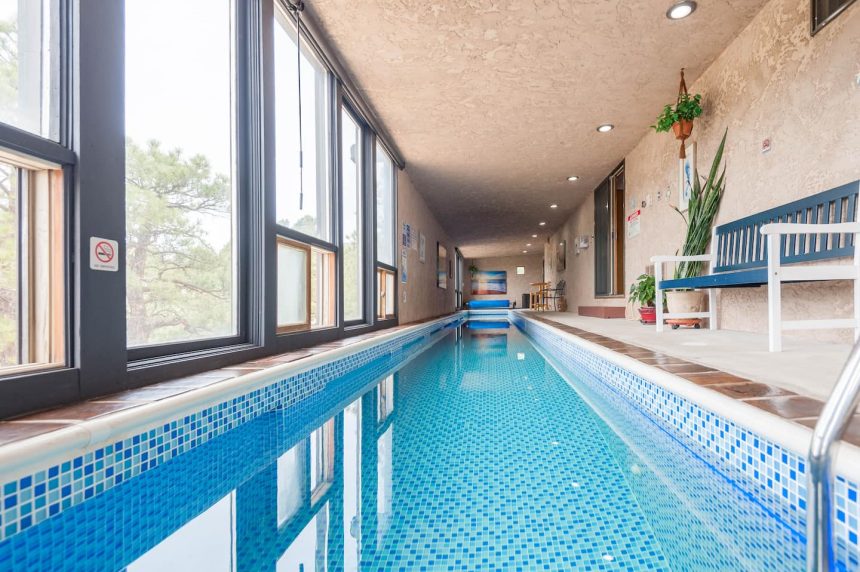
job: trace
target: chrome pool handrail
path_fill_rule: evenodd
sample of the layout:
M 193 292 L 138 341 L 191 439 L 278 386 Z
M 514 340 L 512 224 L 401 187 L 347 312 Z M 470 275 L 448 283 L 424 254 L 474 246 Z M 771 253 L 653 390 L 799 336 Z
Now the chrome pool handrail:
M 828 572 L 833 568 L 834 562 L 832 539 L 834 509 L 833 504 L 832 444 L 840 439 L 860 400 L 860 340 L 854 346 L 846 362 L 835 386 L 826 402 L 814 429 L 808 455 L 807 500 L 807 572 Z

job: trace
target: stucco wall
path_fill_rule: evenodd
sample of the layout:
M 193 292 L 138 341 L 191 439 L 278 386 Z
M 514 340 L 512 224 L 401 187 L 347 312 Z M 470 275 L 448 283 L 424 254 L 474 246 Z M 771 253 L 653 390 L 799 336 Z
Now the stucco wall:
M 466 268 L 465 277 L 464 300 L 491 300 L 500 299 L 509 300 L 516 303 L 519 308 L 522 304 L 522 294 L 529 292 L 530 284 L 542 280 L 542 257 L 538 254 L 507 257 L 495 257 L 472 259 L 467 259 L 465 263 Z M 501 295 L 471 295 L 471 282 L 468 269 L 472 264 L 480 270 L 502 270 L 507 272 L 507 294 Z M 516 275 L 516 266 L 524 266 L 525 275 Z
M 447 279 L 447 289 L 438 288 L 436 281 L 436 247 L 437 241 L 446 247 L 449 259 L 454 260 L 454 245 L 432 213 L 421 195 L 417 192 L 406 171 L 398 170 L 398 223 L 396 237 L 398 245 L 397 264 L 400 268 L 401 238 L 402 226 L 404 222 L 411 225 L 413 236 L 416 246 L 420 232 L 426 236 L 426 254 L 424 263 L 420 263 L 418 248 L 408 250 L 407 269 L 407 283 L 398 283 L 398 313 L 399 323 L 403 324 L 448 313 L 454 311 L 455 301 L 454 283 L 452 279 Z
M 813 38 L 809 34 L 809 0 L 772 0 L 689 89 L 703 96 L 704 115 L 697 120 L 692 140 L 697 142 L 698 168 L 704 172 L 709 166 L 724 129 L 729 128 L 726 149 L 727 185 L 717 224 L 860 179 L 860 90 L 854 78 L 860 73 L 860 4 L 855 4 Z M 641 211 L 641 234 L 627 242 L 624 281 L 628 284 L 645 269 L 652 254 L 674 254 L 683 237 L 683 221 L 668 205 L 677 202 L 678 144 L 671 135 L 649 132 L 626 157 L 627 212 L 650 195 L 652 203 Z M 848 317 L 852 307 L 848 283 L 788 285 L 783 291 L 784 319 L 815 316 Z M 721 290 L 719 297 L 721 328 L 751 331 L 767 331 L 765 288 Z M 576 289 L 574 304 L 593 303 L 593 267 L 583 262 L 571 266 L 582 286 Z M 593 226 L 593 201 L 585 201 L 558 235 L 572 225 L 571 234 L 581 234 Z M 848 340 L 848 332 L 823 331 L 797 334 L 829 340 Z M 762 141 L 769 137 L 772 147 L 768 153 L 761 153 Z M 666 101 L 673 99 L 674 86 L 666 85 Z M 627 317 L 635 317 L 631 307 Z
M 553 234 L 544 244 L 544 255 L 545 275 L 554 287 L 561 280 L 566 280 L 568 311 L 576 313 L 578 306 L 621 306 L 625 304 L 623 296 L 595 297 L 595 272 L 593 236 L 594 228 L 594 193 L 588 195 L 562 227 Z M 558 270 L 557 255 L 563 241 L 566 241 L 566 267 L 564 271 Z M 581 249 L 576 248 L 575 237 L 588 235 L 589 247 Z

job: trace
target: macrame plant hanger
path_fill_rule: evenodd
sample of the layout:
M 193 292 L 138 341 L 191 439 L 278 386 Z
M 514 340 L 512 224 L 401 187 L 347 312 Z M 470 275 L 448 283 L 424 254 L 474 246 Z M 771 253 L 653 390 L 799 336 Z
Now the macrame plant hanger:
M 689 136 L 689 134 L 684 132 L 683 127 L 681 127 L 675 137 L 680 140 L 680 146 L 679 159 L 686 159 L 685 148 L 685 141 Z M 676 106 L 681 100 L 683 96 L 689 96 L 685 81 L 684 72 L 684 68 L 681 68 L 680 73 L 680 80 L 679 91 Z
M 301 14 L 305 7 L 303 0 L 288 0 L 288 10 L 294 13 L 296 19 L 297 39 L 297 79 L 298 101 L 298 126 L 299 148 L 299 211 L 303 210 L 303 141 L 302 118 L 301 59 L 301 36 L 302 32 L 301 21 Z

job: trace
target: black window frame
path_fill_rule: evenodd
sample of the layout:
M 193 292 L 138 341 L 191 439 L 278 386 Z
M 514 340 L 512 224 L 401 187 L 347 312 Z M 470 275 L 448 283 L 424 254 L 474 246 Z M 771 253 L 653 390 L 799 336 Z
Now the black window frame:
M 838 17 L 844 12 L 853 4 L 855 0 L 846 0 L 835 10 L 827 16 L 822 19 L 819 16 L 818 11 L 819 7 L 818 5 L 821 0 L 810 0 L 810 35 L 814 36 Z
M 62 226 L 60 230 L 63 244 L 63 275 L 60 280 L 63 291 L 63 365 L 52 368 L 43 368 L 0 375 L 0 418 L 16 414 L 21 410 L 40 408 L 65 402 L 77 395 L 79 371 L 74 368 L 76 343 L 72 334 L 75 308 L 75 260 L 80 260 L 73 231 L 75 227 L 75 180 L 77 176 L 78 156 L 73 150 L 76 134 L 72 129 L 72 66 L 72 40 L 74 23 L 71 10 L 71 0 L 54 0 L 50 6 L 58 14 L 49 27 L 58 36 L 52 45 L 57 51 L 55 66 L 58 95 L 54 129 L 57 136 L 56 141 L 49 136 L 42 136 L 10 124 L 0 123 L 0 148 L 59 166 L 63 173 Z
M 387 326 L 397 324 L 399 320 L 399 306 L 398 302 L 399 290 L 399 271 L 396 265 L 398 246 L 397 236 L 398 204 L 397 163 L 382 141 L 374 134 L 372 143 L 373 155 L 372 189 L 373 219 L 372 224 L 373 246 L 373 262 L 374 266 L 372 290 L 373 296 L 373 314 L 375 323 Z M 378 212 L 377 205 L 377 189 L 376 154 L 380 148 L 385 153 L 391 164 L 392 189 L 391 222 L 393 258 L 394 264 L 389 264 L 379 260 L 379 241 L 376 233 Z M 381 317 L 377 292 L 380 287 L 379 280 L 379 269 L 394 273 L 394 314 Z
M 235 221 L 235 274 L 237 283 L 235 289 L 236 334 L 195 340 L 129 347 L 127 352 L 130 369 L 146 367 L 201 352 L 222 348 L 237 347 L 254 341 L 249 334 L 249 316 L 254 315 L 253 297 L 249 296 L 249 275 L 254 269 L 255 258 L 251 252 L 254 236 L 261 232 L 260 218 L 253 216 L 257 196 L 264 194 L 260 178 L 255 176 L 262 161 L 261 148 L 253 144 L 258 105 L 254 102 L 262 97 L 258 74 L 253 62 L 254 45 L 252 40 L 257 25 L 259 12 L 253 9 L 257 3 L 229 0 L 236 24 L 233 28 L 232 49 L 236 55 L 232 72 L 235 82 L 232 87 L 233 113 L 235 155 L 234 160 L 235 172 L 230 175 L 237 203 L 233 206 Z
M 399 170 L 405 166 L 363 99 L 348 81 L 332 50 L 315 34 L 316 27 L 302 19 L 302 36 L 327 70 L 329 80 L 329 178 L 332 237 L 331 243 L 279 226 L 276 220 L 275 173 L 276 150 L 272 119 L 275 113 L 274 42 L 275 9 L 288 9 L 286 0 L 235 0 L 235 166 L 238 281 L 238 336 L 131 348 L 127 347 L 125 247 L 126 225 L 125 185 L 125 1 L 87 2 L 59 0 L 59 141 L 50 140 L 8 125 L 0 125 L 0 146 L 62 166 L 65 186 L 64 275 L 66 367 L 0 376 L 0 418 L 80 401 L 368 332 L 394 325 L 397 319 L 376 321 L 375 148 L 377 140 Z M 278 235 L 333 253 L 336 258 L 336 326 L 277 334 L 276 244 Z M 344 103 L 362 127 L 363 165 L 363 319 L 345 324 L 343 320 L 342 227 L 340 208 L 340 108 Z M 95 236 L 119 241 L 119 269 L 115 273 L 89 269 L 89 239 Z M 395 238 L 397 234 L 397 173 L 395 169 Z
M 360 255 L 362 263 L 361 290 L 362 307 L 360 318 L 347 320 L 345 315 L 344 258 L 339 256 L 340 279 L 339 283 L 340 319 L 347 331 L 372 325 L 375 312 L 375 280 L 370 273 L 375 271 L 375 158 L 373 146 L 373 134 L 366 120 L 358 111 L 339 83 L 336 108 L 338 113 L 337 144 L 337 152 L 338 192 L 339 204 L 343 205 L 343 166 L 340 141 L 343 134 L 343 127 L 340 114 L 341 110 L 349 114 L 359 128 L 360 161 L 358 178 L 360 183 L 359 193 L 361 202 L 361 211 L 359 216 L 362 227 L 359 231 L 362 239 Z M 343 226 L 344 214 L 341 208 L 336 231 L 342 252 L 345 241 Z

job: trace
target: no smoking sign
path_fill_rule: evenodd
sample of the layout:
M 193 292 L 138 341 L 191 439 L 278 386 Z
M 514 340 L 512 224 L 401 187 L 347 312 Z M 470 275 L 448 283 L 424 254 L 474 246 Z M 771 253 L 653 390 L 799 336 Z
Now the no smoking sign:
M 118 241 L 95 237 L 90 237 L 90 268 L 93 270 L 118 272 Z

